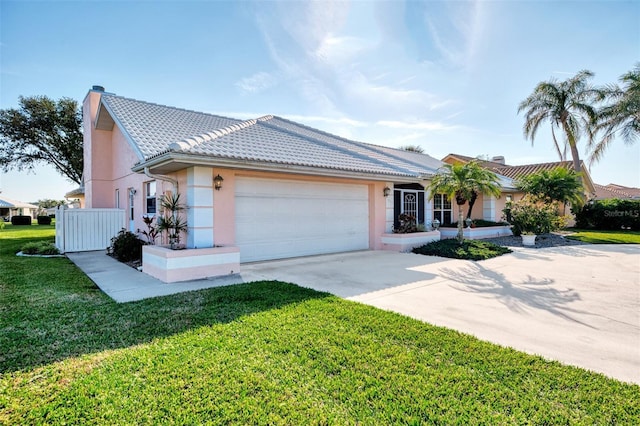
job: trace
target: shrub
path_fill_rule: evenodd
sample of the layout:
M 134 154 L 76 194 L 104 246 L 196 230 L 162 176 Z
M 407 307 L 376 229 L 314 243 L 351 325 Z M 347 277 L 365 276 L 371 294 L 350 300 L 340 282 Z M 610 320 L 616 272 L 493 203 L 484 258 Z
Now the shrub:
M 52 221 L 52 218 L 49 216 L 39 216 L 38 215 L 37 220 L 38 225 L 50 225 Z
M 499 256 L 511 252 L 510 249 L 488 242 L 476 240 L 466 240 L 461 244 L 455 239 L 444 239 L 446 240 L 435 241 L 413 249 L 413 253 L 459 259 L 474 260 L 483 260 Z
M 511 215 L 512 233 L 517 236 L 521 234 L 533 234 L 538 235 L 554 231 L 563 227 L 566 222 L 566 218 L 558 215 L 556 207 L 550 204 L 542 204 L 536 203 L 526 200 L 522 200 L 512 204 L 510 211 Z
M 592 202 L 573 212 L 576 218 L 576 227 L 584 229 L 611 230 L 629 229 L 634 230 L 640 230 L 640 200 L 616 199 L 609 199 Z
M 11 221 L 12 225 L 31 225 L 32 221 L 32 220 L 31 216 L 18 215 L 16 216 L 12 216 Z
M 131 232 L 122 229 L 116 236 L 111 239 L 111 245 L 108 249 L 108 254 L 112 255 L 121 262 L 127 262 L 140 260 L 142 257 L 142 247 L 145 243 Z
M 37 242 L 30 242 L 24 245 L 21 249 L 23 254 L 36 255 L 55 255 L 59 254 L 59 250 L 53 243 L 44 241 L 39 241 Z
M 393 233 L 402 233 L 400 234 L 408 233 L 412 233 L 419 232 L 418 229 L 415 216 L 403 213 L 404 214 L 400 214 L 398 218 L 399 226 L 393 229 Z

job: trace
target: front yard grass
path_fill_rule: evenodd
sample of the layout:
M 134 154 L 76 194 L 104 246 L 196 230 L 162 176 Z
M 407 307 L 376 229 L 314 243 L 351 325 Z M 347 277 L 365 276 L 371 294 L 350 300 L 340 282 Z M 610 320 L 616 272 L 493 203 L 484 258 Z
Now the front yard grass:
M 594 244 L 640 244 L 640 231 L 620 230 L 621 231 L 598 230 L 591 230 L 569 229 L 572 233 L 564 238 L 572 239 Z
M 560 424 L 574 423 L 638 424 L 640 420 L 640 387 L 610 379 L 601 375 L 486 343 L 467 335 L 315 291 L 280 282 L 260 282 L 188 293 L 116 305 L 66 258 L 17 258 L 14 253 L 27 241 L 52 237 L 41 227 L 14 229 L 8 226 L 0 236 L 0 424 L 138 424 L 142 423 L 215 424 Z
M 462 245 L 455 239 L 445 239 L 443 240 L 435 241 L 413 249 L 413 253 L 458 259 L 475 260 L 475 261 L 488 259 L 512 252 L 510 249 L 492 243 L 479 240 L 464 240 Z

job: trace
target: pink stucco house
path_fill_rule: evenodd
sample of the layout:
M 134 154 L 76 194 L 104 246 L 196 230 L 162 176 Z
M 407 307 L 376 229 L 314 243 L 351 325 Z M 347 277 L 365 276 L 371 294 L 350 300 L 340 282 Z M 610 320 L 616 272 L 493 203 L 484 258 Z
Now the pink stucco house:
M 228 265 L 224 259 L 214 274 L 237 272 L 237 263 L 366 249 L 405 248 L 391 232 L 401 213 L 413 214 L 429 231 L 432 218 L 455 220 L 456 207 L 444 199 L 429 199 L 424 189 L 427 182 L 443 163 L 427 155 L 347 140 L 276 116 L 265 116 L 245 121 L 120 97 L 94 85 L 84 100 L 84 208 L 125 208 L 129 230 L 144 229 L 143 215 L 158 215 L 160 195 L 179 192 L 186 206 L 185 215 L 188 225 L 186 248 L 212 252 L 209 258 L 182 262 L 185 268 L 202 269 L 198 276 L 211 275 L 205 269 L 225 257 L 238 256 Z M 170 258 L 153 258 L 145 247 L 144 270 L 169 282 L 191 277 Z M 428 232 L 427 239 L 439 239 L 439 233 Z M 222 177 L 222 186 L 217 190 L 213 181 Z M 174 270 L 172 275 L 158 271 L 163 268 Z M 182 252 L 168 257 L 188 256 Z

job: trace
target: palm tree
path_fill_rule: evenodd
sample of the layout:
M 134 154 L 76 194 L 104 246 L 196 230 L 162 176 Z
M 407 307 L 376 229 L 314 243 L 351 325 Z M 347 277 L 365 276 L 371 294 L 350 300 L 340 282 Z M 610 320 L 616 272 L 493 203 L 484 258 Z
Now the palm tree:
M 553 79 L 538 84 L 531 95 L 521 102 L 518 108 L 518 113 L 526 111 L 523 129 L 525 137 L 533 143 L 540 124 L 546 121 L 550 122 L 553 141 L 557 152 L 561 160 L 565 160 L 567 145 L 571 152 L 574 169 L 577 173 L 581 173 L 581 164 L 577 145 L 579 139 L 584 132 L 591 135 L 597 115 L 596 108 L 591 104 L 602 96 L 602 91 L 591 86 L 589 80 L 595 75 L 587 69 L 579 72 L 573 77 L 563 81 Z M 556 129 L 564 133 L 564 142 L 561 146 L 556 137 Z
M 584 189 L 579 176 L 575 171 L 561 167 L 557 167 L 551 170 L 542 170 L 519 179 L 516 183 L 518 189 L 532 196 L 535 201 L 541 201 L 546 204 L 552 204 L 556 202 L 563 204 L 563 215 L 564 213 L 564 207 L 568 202 L 574 207 L 581 207 L 584 203 Z
M 442 171 L 434 176 L 428 186 L 430 197 L 439 193 L 445 194 L 455 199 L 458 206 L 458 231 L 457 240 L 461 245 L 463 241 L 463 205 L 468 201 L 475 200 L 480 193 L 484 194 L 499 195 L 500 189 L 497 176 L 492 172 L 479 166 L 476 160 L 465 164 L 447 164 L 443 166 Z
M 621 135 L 625 144 L 630 145 L 634 144 L 640 135 L 640 63 L 638 63 L 633 70 L 619 77 L 623 87 L 621 88 L 616 85 L 609 86 L 606 90 L 605 95 L 614 102 L 605 106 L 599 111 L 597 131 L 604 135 L 596 144 L 595 135 L 591 138 L 588 146 L 591 150 L 590 164 L 599 161 L 607 147 L 617 134 Z
M 424 149 L 420 146 L 418 145 L 414 145 L 408 144 L 410 145 L 407 145 L 399 147 L 400 150 L 404 150 L 410 152 L 420 153 L 424 153 Z

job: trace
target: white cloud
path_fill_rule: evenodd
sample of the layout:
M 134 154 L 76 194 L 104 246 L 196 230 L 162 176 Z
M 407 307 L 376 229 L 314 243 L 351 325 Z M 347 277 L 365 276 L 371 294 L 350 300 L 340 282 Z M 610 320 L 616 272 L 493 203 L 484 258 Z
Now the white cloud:
M 244 78 L 235 83 L 235 84 L 243 93 L 248 94 L 252 94 L 257 93 L 272 87 L 277 84 L 277 79 L 272 74 L 264 72 L 259 72 L 249 77 Z

